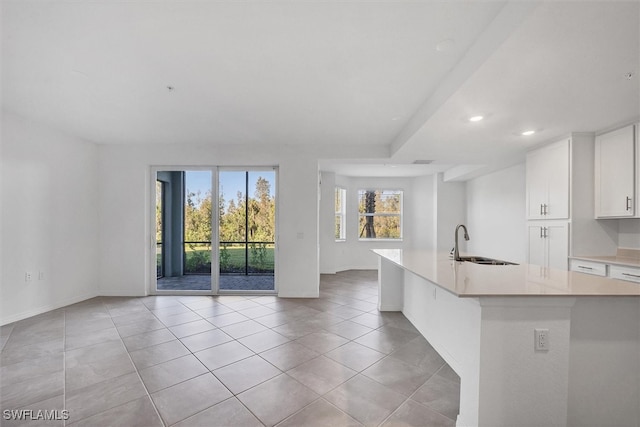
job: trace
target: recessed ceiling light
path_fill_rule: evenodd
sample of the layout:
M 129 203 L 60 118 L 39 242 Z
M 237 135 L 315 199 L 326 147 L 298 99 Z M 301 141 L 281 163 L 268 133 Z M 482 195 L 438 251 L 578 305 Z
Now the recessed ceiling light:
M 529 136 L 534 134 L 535 132 L 535 130 L 526 130 L 528 131 L 524 131 L 520 134 L 524 136 Z
M 469 121 L 473 122 L 477 122 L 483 120 L 484 117 L 479 115 L 478 116 L 474 116 L 469 118 Z

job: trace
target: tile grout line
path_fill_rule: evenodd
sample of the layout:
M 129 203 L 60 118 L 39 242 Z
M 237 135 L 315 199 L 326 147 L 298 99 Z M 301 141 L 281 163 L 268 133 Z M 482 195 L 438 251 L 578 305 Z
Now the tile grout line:
M 220 382 L 220 384 L 228 390 L 231 395 L 231 396 L 215 404 L 201 410 L 181 420 L 178 420 L 175 424 L 179 423 L 185 420 L 203 412 L 211 408 L 212 407 L 231 399 L 235 399 L 244 407 L 250 412 L 262 423 L 256 415 L 251 412 L 249 408 L 246 407 L 243 402 L 238 399 L 236 394 L 233 393 L 226 384 L 225 384 L 216 376 L 215 375 L 212 370 L 211 370 L 196 356 L 194 352 L 185 345 L 182 342 L 169 327 L 165 325 L 165 327 L 189 352 L 189 354 L 193 356 L 198 362 L 202 364 L 207 371 L 207 373 L 210 373 L 216 380 Z M 188 379 L 185 380 L 164 388 L 162 390 L 166 389 L 185 382 L 203 375 L 207 375 L 204 373 L 198 376 Z M 167 426 L 163 419 L 158 412 L 154 402 L 150 395 L 149 396 L 150 400 L 151 400 L 154 407 L 165 427 Z M 178 300 L 179 305 L 180 304 L 194 313 L 201 317 L 198 313 L 197 313 L 190 307 Z M 164 323 L 147 307 L 145 306 L 149 311 L 152 314 L 164 325 Z M 148 393 L 148 389 L 146 387 L 146 383 L 145 385 L 143 381 L 140 376 L 141 381 L 145 387 L 145 389 Z M 221 304 L 233 310 L 234 313 L 237 313 L 237 311 L 232 309 L 232 308 L 220 303 Z M 247 350 L 250 350 L 255 355 L 259 355 L 256 353 L 252 351 L 254 350 L 249 349 Z M 212 324 L 215 328 L 219 330 L 220 328 Z M 178 358 L 170 359 L 171 360 L 175 360 L 179 358 L 178 356 Z M 152 366 L 155 366 L 161 364 L 161 363 L 157 364 Z M 213 347 L 208 347 L 210 348 L 217 347 L 215 346 L 211 346 Z M 234 342 L 238 340 L 234 338 Z M 204 317 L 203 320 L 207 321 Z M 243 344 L 238 342 L 238 343 L 242 345 Z M 247 359 L 248 358 L 244 358 L 243 360 Z M 223 342 L 222 344 L 218 344 L 220 345 L 224 344 Z M 189 323 L 191 322 L 187 322 L 185 323 Z M 137 368 L 136 366 L 136 370 L 137 372 Z M 265 380 L 265 382 L 267 381 L 269 380 Z M 246 345 L 245 348 L 247 348 Z M 184 356 L 179 356 L 182 357 Z M 248 356 L 251 357 L 253 356 Z M 161 362 L 164 363 L 166 362 Z M 224 365 L 227 366 L 229 365 Z
M 150 401 L 155 412 L 164 427 L 168 426 L 167 425 L 164 420 L 161 416 L 152 398 L 146 385 L 142 379 L 139 372 L 137 367 L 133 361 L 129 352 L 117 327 L 113 321 L 113 317 L 109 308 L 105 306 L 106 310 L 110 317 L 109 317 L 117 331 L 119 336 L 120 342 L 126 353 L 131 363 L 140 382 L 144 388 L 146 395 Z M 135 399 L 105 410 L 98 413 L 102 413 L 127 404 L 138 399 Z M 145 309 L 149 310 L 148 309 L 145 305 Z M 126 373 L 121 376 L 127 375 Z
M 319 400 L 324 398 L 324 396 L 326 393 L 322 395 L 318 395 L 318 398 L 314 400 L 297 411 L 293 414 L 292 414 L 277 423 L 280 423 L 285 420 L 294 415 L 302 411 L 306 408 Z M 363 326 L 371 329 L 371 331 L 364 334 L 363 335 L 382 328 L 386 325 L 388 324 L 391 326 L 395 326 L 391 322 L 387 323 L 383 323 L 382 325 L 378 325 L 374 328 L 371 328 L 370 326 L 359 324 Z M 359 335 L 358 337 L 354 337 L 353 339 L 345 337 L 347 340 L 343 345 L 346 345 L 352 342 L 356 343 L 354 341 L 360 337 Z M 294 338 L 296 339 L 291 339 L 287 337 L 290 341 L 288 342 L 295 342 L 300 339 L 312 333 L 313 332 L 310 332 L 300 337 Z M 192 312 L 195 312 L 195 310 L 184 303 L 180 301 L 177 302 L 182 305 L 186 308 Z M 253 351 L 253 350 L 250 349 L 253 355 L 256 355 L 260 357 L 268 363 L 270 364 L 270 362 L 269 361 L 264 359 L 260 354 Z M 219 304 L 223 304 L 222 305 L 231 309 L 233 313 L 238 313 L 242 314 L 237 310 L 222 303 Z M 167 328 L 178 341 L 182 342 L 182 340 L 176 336 L 173 332 L 165 324 L 165 328 Z M 246 347 L 246 346 L 239 341 L 241 338 L 237 338 L 231 337 L 234 341 Z M 292 377 L 284 371 L 282 371 L 278 368 L 280 372 L 285 374 L 289 377 L 293 379 L 294 381 L 299 382 L 298 380 Z M 365 367 L 364 369 L 356 371 L 356 375 L 360 374 L 369 367 Z M 253 386 L 246 390 L 249 390 L 269 380 L 266 380 L 262 382 Z M 329 331 L 323 327 L 320 327 L 319 330 L 321 331 L 325 331 L 329 333 L 333 333 Z M 361 344 L 359 344 L 375 351 L 379 351 L 377 349 Z M 339 316 L 337 316 L 341 318 L 340 319 L 339 323 L 343 321 L 347 321 L 351 319 L 346 319 Z M 272 332 L 279 333 L 275 331 L 273 331 L 273 327 L 269 327 L 268 325 L 266 330 L 271 330 Z M 262 302 L 256 302 L 259 304 L 263 306 L 268 306 L 268 304 L 267 303 L 263 304 Z M 349 380 L 347 380 L 336 386 L 334 389 L 347 382 Z M 388 357 L 389 357 L 391 353 L 387 354 L 384 355 L 386 356 L 381 359 L 382 360 L 383 360 Z M 187 346 L 187 349 L 191 355 L 195 355 Z M 253 414 L 253 412 L 243 404 L 243 406 Z M 344 413 L 351 418 L 352 418 L 350 415 L 345 413 L 344 411 L 340 410 L 340 412 Z M 218 404 L 223 402 L 231 398 L 230 396 L 229 398 L 224 400 L 220 402 L 218 402 Z M 320 355 L 324 355 L 326 352 L 324 353 L 319 353 L 317 357 L 316 358 L 320 356 Z M 249 318 L 249 320 L 257 321 L 256 320 L 255 318 Z M 273 348 L 275 348 L 287 344 L 285 343 L 284 343 L 280 345 Z M 323 312 L 327 313 L 327 311 L 319 310 L 319 313 Z M 250 336 L 256 334 L 260 332 L 256 332 L 252 334 L 247 335 Z M 213 371 L 209 370 L 209 372 L 215 376 L 215 374 L 213 374 Z M 410 399 L 410 395 L 403 403 Z M 232 391 L 232 396 L 237 397 L 237 395 L 233 394 L 233 392 Z M 201 411 L 197 412 L 199 413 L 209 408 L 206 408 Z M 333 360 L 337 363 L 341 363 L 339 361 Z M 188 418 L 197 414 L 197 413 L 189 416 Z M 370 313 L 371 311 L 367 312 L 363 312 L 363 314 L 366 313 Z M 198 313 L 195 314 L 197 314 L 201 317 L 203 316 Z M 435 371 L 438 372 L 442 367 Z M 226 388 L 228 389 L 224 383 L 222 383 L 225 387 Z M 226 366 L 232 364 L 232 363 L 228 364 L 223 366 Z M 146 309 L 150 311 L 148 306 Z M 217 327 L 214 328 L 222 330 L 221 329 Z M 376 363 L 379 363 L 375 361 L 372 365 Z M 152 313 L 156 318 L 155 313 Z M 363 311 L 359 309 L 355 310 L 361 311 Z M 213 346 L 209 348 L 212 348 L 216 346 Z M 242 359 L 240 360 L 245 360 L 246 358 Z M 376 381 L 370 378 L 372 380 L 376 382 L 378 381 Z M 380 385 L 384 386 L 384 383 Z M 203 319 L 208 321 L 206 318 Z M 342 346 L 338 346 L 337 348 L 341 347 Z M 236 362 L 232 362 L 234 363 L 238 362 L 237 360 Z M 432 374 L 433 375 L 428 378 L 430 378 L 434 375 Z M 428 381 L 426 379 L 425 383 Z M 331 390 L 327 392 L 328 394 Z M 411 395 L 415 394 L 415 390 L 413 394 Z M 198 359 L 196 355 L 196 359 Z M 246 391 L 245 389 L 243 392 Z M 345 306 L 347 305 L 346 303 Z M 287 310 L 282 310 L 285 311 Z M 353 316 L 356 317 L 358 316 Z M 188 323 L 190 322 L 185 322 Z M 267 325 L 262 325 L 265 326 Z M 253 356 L 248 356 L 251 357 Z M 137 371 L 137 366 L 136 369 Z M 211 405 L 214 406 L 216 405 Z M 331 405 L 334 406 L 336 405 Z M 425 405 L 420 405 L 423 406 Z
M 205 368 L 207 368 L 208 372 L 212 374 L 231 394 L 231 397 L 224 400 L 195 413 L 184 419 L 177 422 L 180 422 L 207 410 L 214 406 L 230 399 L 234 398 L 255 417 L 263 424 L 259 417 L 236 396 L 243 393 L 256 387 L 274 378 L 283 374 L 302 385 L 303 387 L 308 388 L 307 386 L 299 381 L 298 380 L 276 366 L 275 366 L 270 362 L 262 357 L 260 354 L 255 352 L 240 342 L 238 338 L 231 337 L 234 341 L 243 346 L 253 353 L 253 355 L 228 364 L 217 368 L 218 369 L 225 367 L 249 358 L 254 356 L 258 356 L 262 360 L 269 364 L 280 371 L 280 373 L 274 377 L 265 380 L 259 383 L 254 385 L 247 389 L 237 394 L 230 390 L 228 386 L 217 377 L 214 372 L 207 367 L 189 348 L 185 346 L 190 353 L 192 355 L 201 363 L 202 363 Z M 302 408 L 301 408 L 293 414 L 291 414 L 278 422 L 278 424 L 282 423 L 283 421 L 301 411 L 321 399 L 323 399 L 323 395 L 316 393 L 319 396 L 311 402 L 310 402 Z M 223 303 L 218 303 L 233 310 L 233 313 L 243 314 L 238 312 L 240 311 L 228 306 Z M 194 310 L 180 301 L 177 301 L 188 309 L 195 313 L 195 310 Z M 309 333 L 295 339 L 288 341 L 290 342 L 294 342 L 299 339 L 303 337 L 311 334 L 312 332 Z M 318 355 L 311 360 L 317 359 L 325 354 L 319 353 Z M 190 380 L 191 379 L 189 379 L 182 381 L 171 386 L 170 387 L 180 384 Z M 336 388 L 345 383 L 349 379 L 339 384 L 331 390 L 329 392 Z M 182 341 L 167 327 L 172 334 L 182 343 Z M 267 327 L 269 331 L 270 330 L 276 333 L 278 333 L 271 328 Z M 284 343 L 280 345 L 272 348 L 273 349 L 288 343 Z M 254 335 L 261 332 L 255 332 L 257 333 L 246 335 L 249 336 Z M 295 366 L 299 366 L 307 362 L 304 362 Z M 320 330 L 326 331 L 323 327 Z M 346 344 L 352 341 L 349 339 Z M 302 344 L 300 344 L 307 348 L 310 348 Z M 250 320 L 254 320 L 256 319 L 248 318 Z M 217 330 L 222 328 L 216 327 Z M 217 347 L 218 346 L 213 346 L 209 348 Z M 360 372 L 356 371 L 356 375 Z M 340 410 L 343 414 L 345 412 Z M 350 415 L 345 413 L 348 417 Z M 158 321 L 162 322 L 159 318 Z M 340 363 L 337 360 L 336 363 Z M 241 323 L 240 321 L 236 323 Z M 174 358 L 170 360 L 175 360 Z M 272 349 L 268 349 L 267 351 Z M 292 367 L 292 369 L 296 367 Z M 312 389 L 309 390 L 313 391 Z M 246 337 L 241 337 L 244 338 Z M 288 338 L 290 337 L 285 337 Z M 231 342 L 233 341 L 228 341 Z M 223 344 L 218 344 L 221 345 Z M 201 374 L 204 375 L 206 374 Z

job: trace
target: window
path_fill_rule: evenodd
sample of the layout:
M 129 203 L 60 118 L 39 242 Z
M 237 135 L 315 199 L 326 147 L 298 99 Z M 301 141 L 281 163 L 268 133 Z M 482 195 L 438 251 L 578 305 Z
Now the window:
M 358 190 L 359 206 L 359 219 L 360 239 L 402 239 L 402 198 L 403 192 L 399 190 Z
M 345 215 L 346 211 L 345 207 L 346 195 L 346 191 L 344 188 L 336 187 L 335 190 L 335 241 L 341 241 L 346 239 L 345 226 Z

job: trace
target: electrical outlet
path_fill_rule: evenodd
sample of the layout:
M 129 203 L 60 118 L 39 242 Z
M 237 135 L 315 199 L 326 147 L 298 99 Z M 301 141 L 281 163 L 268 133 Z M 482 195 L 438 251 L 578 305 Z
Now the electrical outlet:
M 534 337 L 535 341 L 534 346 L 536 351 L 549 351 L 550 347 L 549 342 L 549 329 L 534 329 Z
M 33 276 L 32 272 L 25 272 L 25 282 L 29 282 L 32 281 Z

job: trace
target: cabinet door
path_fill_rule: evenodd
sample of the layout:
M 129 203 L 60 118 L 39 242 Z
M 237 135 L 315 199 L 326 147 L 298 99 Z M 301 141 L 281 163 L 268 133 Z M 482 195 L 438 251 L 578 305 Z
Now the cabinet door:
M 545 225 L 546 230 L 544 234 L 546 242 L 548 257 L 548 267 L 563 270 L 568 270 L 568 223 L 550 223 Z
M 550 221 L 548 222 L 536 222 L 528 224 L 528 263 L 541 266 L 547 268 L 552 268 L 562 270 L 568 270 L 568 223 L 561 221 Z
M 548 189 L 547 206 L 544 210 L 544 219 L 569 219 L 569 200 L 570 192 L 569 187 L 570 183 L 569 160 L 570 141 L 567 139 L 552 145 L 546 153 L 547 165 L 546 171 L 548 183 Z
M 541 149 L 527 154 L 526 163 L 526 193 L 527 219 L 543 219 L 543 205 L 547 203 L 547 194 L 548 190 L 547 179 L 545 172 L 546 167 L 545 162 L 545 153 Z
M 634 210 L 635 152 L 634 134 L 633 125 L 596 137 L 595 150 L 595 212 L 597 218 L 634 216 Z
M 528 224 L 528 257 L 527 264 L 538 265 L 543 267 L 547 266 L 545 241 L 543 235 L 544 230 L 542 226 L 538 224 L 534 225 L 532 224 Z
M 528 153 L 526 161 L 526 182 L 527 190 L 526 194 L 527 214 L 527 219 L 569 219 L 569 160 L 570 140 L 566 139 Z

